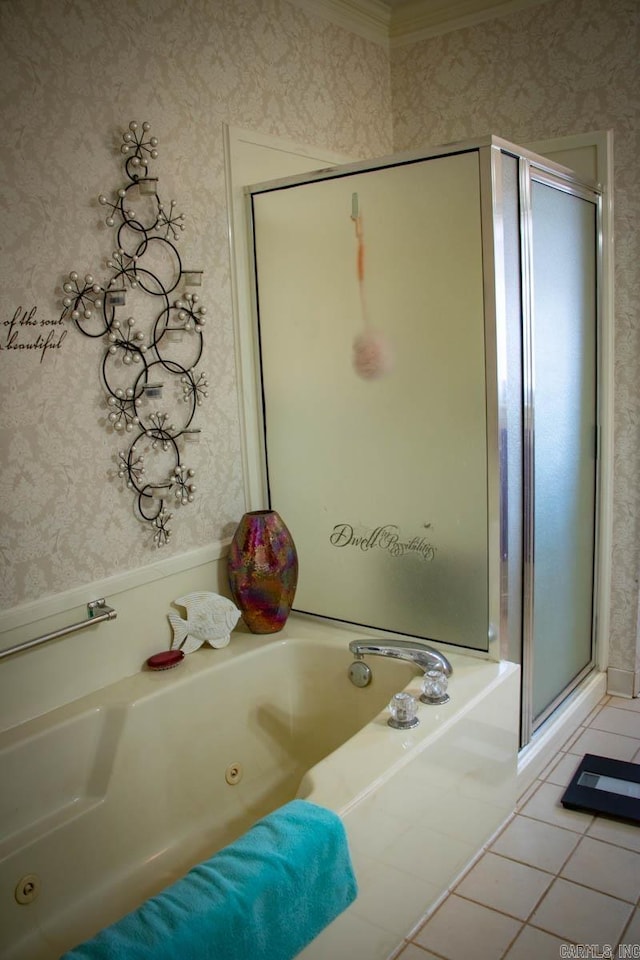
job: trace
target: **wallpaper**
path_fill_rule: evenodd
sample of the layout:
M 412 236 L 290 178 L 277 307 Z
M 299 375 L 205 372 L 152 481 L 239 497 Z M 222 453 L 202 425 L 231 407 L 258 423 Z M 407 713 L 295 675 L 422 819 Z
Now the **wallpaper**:
M 633 671 L 640 668 L 640 644 L 638 634 L 638 583 L 640 571 L 640 384 L 637 370 L 640 353 L 640 115 L 638 95 L 640 88 L 640 5 L 637 0 L 552 0 L 539 6 L 392 51 L 392 85 L 395 150 L 495 134 L 517 142 L 610 128 L 614 130 L 615 280 L 615 408 L 614 515 L 609 666 Z
M 159 194 L 185 217 L 177 246 L 184 264 L 205 271 L 199 299 L 208 311 L 200 367 L 208 378 L 208 396 L 194 417 L 202 438 L 187 451 L 196 491 L 193 503 L 173 507 L 172 536 L 161 556 L 183 553 L 231 535 L 244 509 L 230 285 L 222 130 L 223 122 L 356 156 L 387 154 L 391 147 L 389 59 L 382 47 L 302 12 L 282 0 L 62 0 L 4 0 L 0 4 L 0 206 L 3 228 L 0 243 L 0 348 L 2 521 L 0 525 L 0 609 L 6 609 L 155 561 L 159 555 L 148 528 L 133 517 L 134 499 L 118 474 L 119 453 L 129 445 L 112 428 L 100 379 L 103 344 L 84 337 L 62 316 L 62 282 L 72 270 L 101 282 L 117 242 L 97 196 L 112 197 L 123 182 L 122 134 L 131 120 L 148 123 L 158 143 L 152 174 L 159 177 Z
M 193 503 L 176 508 L 172 539 L 161 555 L 177 555 L 230 535 L 244 510 L 230 284 L 222 131 L 223 122 L 361 157 L 494 133 L 517 142 L 612 127 L 615 135 L 615 471 L 611 666 L 639 669 L 640 484 L 639 277 L 639 172 L 640 6 L 636 0 L 557 0 L 387 52 L 382 47 L 278 0 L 0 0 L 0 210 L 3 228 L 0 237 L 0 478 L 4 492 L 0 520 L 0 610 L 153 562 L 158 557 L 145 526 L 134 520 L 132 499 L 118 475 L 118 440 L 109 424 L 100 378 L 100 349 L 60 319 L 63 281 L 70 270 L 101 277 L 115 244 L 97 196 L 115 191 L 122 177 L 121 137 L 130 120 L 147 121 L 159 142 L 154 174 L 185 219 L 179 247 L 185 263 L 205 271 L 200 296 L 209 311 L 200 368 L 207 374 L 209 396 L 196 413 L 202 441 L 188 453 L 198 491 Z

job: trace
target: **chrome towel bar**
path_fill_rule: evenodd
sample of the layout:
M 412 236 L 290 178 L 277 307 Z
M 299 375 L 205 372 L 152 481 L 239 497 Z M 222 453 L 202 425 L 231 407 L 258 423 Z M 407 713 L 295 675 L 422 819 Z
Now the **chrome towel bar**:
M 101 598 L 87 603 L 87 619 L 78 622 L 13 646 L 0 651 L 0 659 L 37 646 L 75 632 L 88 626 L 109 620 L 113 620 L 118 616 L 115 609 L 106 604 L 105 599 Z

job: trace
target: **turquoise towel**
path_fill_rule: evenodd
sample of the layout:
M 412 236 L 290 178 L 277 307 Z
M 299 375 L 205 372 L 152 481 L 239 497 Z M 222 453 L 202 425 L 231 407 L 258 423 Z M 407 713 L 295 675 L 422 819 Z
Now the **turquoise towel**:
M 343 823 L 335 813 L 304 800 L 294 800 L 256 823 L 246 834 L 138 908 L 88 941 L 65 954 L 63 960 L 253 960 L 290 960 L 355 899 L 357 890 Z

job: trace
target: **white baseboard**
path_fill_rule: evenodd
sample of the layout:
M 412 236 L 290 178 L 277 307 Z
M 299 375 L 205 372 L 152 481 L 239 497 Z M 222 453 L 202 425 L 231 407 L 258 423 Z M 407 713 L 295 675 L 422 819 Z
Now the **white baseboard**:
M 613 668 L 609 667 L 607 671 L 607 692 L 612 695 L 625 698 L 634 698 L 640 696 L 640 671 Z

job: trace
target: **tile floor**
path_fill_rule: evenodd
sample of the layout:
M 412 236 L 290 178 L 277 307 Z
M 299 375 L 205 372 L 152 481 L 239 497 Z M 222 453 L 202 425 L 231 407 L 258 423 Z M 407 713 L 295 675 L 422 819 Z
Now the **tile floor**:
M 640 827 L 582 812 L 566 810 L 559 801 L 582 756 L 587 752 L 640 763 L 640 701 L 606 696 L 520 799 L 514 817 L 422 926 L 407 937 L 394 956 L 400 960 L 558 960 L 562 957 L 640 957 Z

